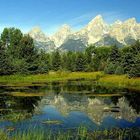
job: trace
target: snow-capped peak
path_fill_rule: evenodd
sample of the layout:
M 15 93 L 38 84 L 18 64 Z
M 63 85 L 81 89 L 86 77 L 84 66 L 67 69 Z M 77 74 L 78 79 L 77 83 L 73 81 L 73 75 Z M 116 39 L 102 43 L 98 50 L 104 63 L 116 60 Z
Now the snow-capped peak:
M 97 15 L 96 17 L 91 20 L 91 22 L 99 21 L 103 21 L 103 17 L 101 15 Z
M 89 44 L 93 44 L 100 40 L 101 39 L 103 35 L 108 33 L 108 26 L 104 21 L 101 15 L 99 15 L 97 16 L 90 21 L 92 22 L 89 22 L 87 26 L 80 31 L 79 30 L 79 34 L 82 34 L 88 38 L 88 42 Z
M 110 40 L 113 39 L 117 41 L 118 43 L 126 45 L 127 43 L 126 39 L 127 40 L 131 40 L 133 39 L 135 40 L 140 39 L 140 24 L 136 22 L 136 20 L 135 18 L 131 18 L 127 20 L 122 22 L 123 21 L 118 20 L 112 24 L 108 24 L 106 23 L 101 15 L 98 15 L 90 21 L 86 26 L 77 32 L 73 32 L 70 26 L 66 24 L 62 25 L 55 34 L 50 37 L 48 37 L 44 34 L 40 28 L 41 27 L 36 27 L 32 29 L 29 33 L 34 40 L 41 42 L 45 42 L 50 41 L 54 44 L 55 44 L 56 48 L 60 47 L 62 45 L 67 41 L 71 39 L 76 40 L 78 39 L 79 40 L 88 44 L 96 44 L 102 40 L 103 40 L 105 36 L 109 36 Z M 108 44 L 110 43 L 105 43 Z M 107 39 L 106 41 L 108 41 Z
M 65 24 L 63 24 L 59 30 L 63 30 L 67 31 L 65 30 L 70 31 L 71 29 L 71 27 L 69 25 Z
M 135 18 L 131 18 L 127 20 L 123 23 L 132 24 L 136 24 L 136 19 Z
M 34 27 L 33 30 L 32 28 L 30 32 L 33 33 L 37 33 L 42 31 L 40 27 L 38 26 Z
M 97 16 L 90 21 L 88 25 L 89 26 L 95 26 L 96 24 L 101 25 L 101 24 L 105 24 L 104 20 L 101 15 L 99 15 Z
M 29 35 L 35 40 L 41 42 L 45 42 L 49 41 L 49 37 L 47 37 L 40 27 L 37 26 L 35 27 L 34 28 L 30 30 Z
M 61 28 L 60 26 L 60 28 L 51 38 L 54 42 L 57 47 L 58 47 L 63 44 L 63 43 L 67 37 L 71 34 L 72 34 L 72 30 L 70 26 L 65 24 L 64 25 L 63 24 Z

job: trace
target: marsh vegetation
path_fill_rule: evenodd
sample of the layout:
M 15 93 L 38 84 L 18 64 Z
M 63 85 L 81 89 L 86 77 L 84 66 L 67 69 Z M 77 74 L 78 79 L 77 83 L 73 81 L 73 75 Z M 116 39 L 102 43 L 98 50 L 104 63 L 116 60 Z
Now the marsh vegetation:
M 90 79 L 92 74 L 93 73 L 89 73 L 89 79 L 75 79 L 77 80 L 70 79 L 54 81 L 47 81 L 47 83 L 31 83 L 26 81 L 24 85 L 16 85 L 16 84 L 9 86 L 1 85 L 0 104 L 0 126 L 1 128 L 0 135 L 3 140 L 15 140 L 19 139 L 24 140 L 32 140 L 33 138 L 36 140 L 50 140 L 48 139 L 57 140 L 85 139 L 89 140 L 95 139 L 111 139 L 113 140 L 134 139 L 132 138 L 139 139 L 140 131 L 139 132 L 140 117 L 139 90 L 135 90 L 124 88 L 119 88 L 107 86 L 102 86 L 95 81 L 99 76 L 95 77 L 95 79 Z

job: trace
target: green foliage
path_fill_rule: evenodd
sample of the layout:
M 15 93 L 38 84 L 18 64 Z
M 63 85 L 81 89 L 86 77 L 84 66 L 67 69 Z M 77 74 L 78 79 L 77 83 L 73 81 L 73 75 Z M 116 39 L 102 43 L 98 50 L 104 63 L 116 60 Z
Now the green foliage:
M 55 71 L 56 71 L 60 70 L 61 66 L 61 56 L 59 51 L 57 50 L 52 53 L 51 62 L 51 69 Z
M 140 57 L 140 43 L 138 40 L 135 44 L 127 47 L 124 47 L 122 50 L 121 64 L 124 69 L 124 73 L 128 74 L 129 77 L 139 77 L 140 75 L 140 59 L 139 61 Z
M 112 63 L 109 63 L 106 67 L 104 71 L 105 71 L 106 74 L 114 74 L 116 69 L 116 65 Z
M 43 73 L 41 74 L 46 73 L 51 69 L 50 66 L 50 55 L 48 54 L 43 51 L 42 50 L 39 54 L 38 59 L 38 73 Z
M 85 52 L 86 64 L 87 62 L 86 69 L 88 71 L 103 71 L 106 65 L 108 57 L 109 57 L 110 49 L 112 48 L 108 47 L 96 47 L 92 45 L 90 45 L 90 46 L 86 48 Z
M 25 60 L 23 59 L 19 59 L 15 58 L 11 60 L 10 64 L 12 65 L 13 69 L 13 73 L 23 74 L 27 74 L 28 73 L 27 68 L 27 64 Z
M 10 63 L 10 59 L 8 59 L 8 56 L 6 52 L 6 48 L 3 46 L 1 40 L 0 43 L 0 75 L 7 75 L 12 74 L 12 67 Z
M 75 71 L 76 64 L 75 60 L 76 62 L 76 53 L 74 53 L 70 51 L 68 52 L 64 52 L 62 55 L 62 59 L 61 64 L 63 65 L 61 65 L 63 69 L 64 70 L 73 72 L 74 71 Z
M 95 53 L 95 46 L 91 45 L 87 47 L 85 51 L 86 60 L 89 65 L 92 61 L 92 59 Z
M 76 61 L 75 59 L 76 66 L 75 70 L 78 71 L 84 71 L 85 70 L 86 60 L 84 54 L 81 52 L 77 52 L 76 55 Z
M 110 62 L 114 63 L 118 62 L 120 58 L 120 54 L 119 49 L 117 46 L 115 46 L 111 47 L 111 48 L 108 59 L 109 59 Z
M 61 51 L 58 49 L 54 51 L 49 53 L 35 47 L 33 39 L 28 35 L 24 35 L 19 29 L 13 28 L 5 28 L 1 34 L 0 43 L 0 75 L 19 74 L 35 74 L 39 73 L 42 74 L 52 70 L 55 71 L 72 71 L 70 72 L 79 71 L 84 71 L 88 72 L 97 71 L 103 71 L 108 74 L 126 74 L 130 77 L 140 77 L 140 43 L 138 40 L 135 44 L 121 48 L 114 46 L 110 47 L 108 46 L 100 47 L 96 47 L 93 45 L 88 46 L 84 51 L 71 51 L 65 52 L 67 51 Z
M 22 32 L 18 29 L 12 28 L 5 28 L 1 35 L 1 39 L 4 47 L 8 48 L 8 52 L 10 56 L 11 55 L 14 59 L 15 58 L 19 57 L 20 53 L 19 55 L 20 43 L 20 42 L 23 36 Z
M 133 63 L 131 68 L 130 69 L 128 73 L 129 77 L 140 77 L 140 54 L 139 54 L 135 56 L 134 59 L 134 63 Z
M 116 75 L 120 75 L 124 74 L 124 70 L 122 66 L 117 66 L 115 73 Z

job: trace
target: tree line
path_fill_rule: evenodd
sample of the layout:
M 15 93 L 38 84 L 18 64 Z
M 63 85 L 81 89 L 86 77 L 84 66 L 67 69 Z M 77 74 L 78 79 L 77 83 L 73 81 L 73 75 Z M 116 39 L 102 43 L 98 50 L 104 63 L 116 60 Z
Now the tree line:
M 140 77 L 140 42 L 136 40 L 136 43 L 132 45 L 119 48 L 115 46 L 101 47 L 96 47 L 93 45 L 89 45 L 83 52 L 65 51 L 56 50 L 52 52 L 48 52 L 39 49 L 35 47 L 33 39 L 27 34 L 23 34 L 19 29 L 13 28 L 5 28 L 2 33 L 0 39 L 0 75 L 23 74 L 31 74 L 46 73 L 49 71 L 58 71 L 58 70 L 75 72 L 73 71 L 86 71 L 84 72 L 93 71 L 103 71 L 108 74 L 116 74 L 120 75 L 122 74 L 126 74 L 130 77 Z

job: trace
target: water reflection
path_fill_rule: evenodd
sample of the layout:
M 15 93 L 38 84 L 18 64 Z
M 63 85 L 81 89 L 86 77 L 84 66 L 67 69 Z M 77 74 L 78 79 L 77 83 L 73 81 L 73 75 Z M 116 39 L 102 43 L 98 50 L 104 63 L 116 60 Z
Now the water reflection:
M 38 102 L 41 98 L 39 97 L 34 97 L 30 98 L 26 97 L 15 97 L 4 94 L 0 96 L 0 118 L 1 122 L 2 120 L 19 121 L 19 120 L 28 118 L 28 117 L 33 115 L 34 111 L 34 106 L 37 106 Z
M 73 95 L 69 95 L 63 96 L 61 95 L 55 96 L 50 95 L 45 97 L 40 101 L 39 100 L 38 106 L 35 107 L 35 112 L 41 112 L 42 108 L 49 105 L 54 106 L 57 110 L 59 112 L 64 116 L 68 116 L 72 111 L 78 111 L 86 113 L 89 118 L 94 122 L 98 124 L 101 124 L 106 117 L 110 116 L 116 119 L 122 119 L 126 120 L 130 122 L 134 122 L 136 119 L 136 118 L 140 117 L 140 114 L 136 112 L 136 110 L 131 106 L 129 106 L 129 102 L 128 101 L 125 97 L 121 97 L 118 99 L 118 103 L 115 105 L 111 100 L 111 98 L 105 97 L 100 98 L 102 97 L 89 98 L 85 96 L 84 97 Z
M 140 99 L 139 94 L 135 92 L 129 91 L 127 89 L 123 90 L 119 89 L 108 89 L 99 85 L 97 85 L 93 82 L 89 81 L 69 81 L 67 82 L 56 82 L 50 83 L 45 86 L 35 87 L 37 86 L 19 87 L 6 87 L 6 89 L 3 88 L 0 97 L 0 121 L 3 122 L 7 122 L 7 121 L 20 123 L 24 124 L 24 128 L 26 124 L 26 127 L 32 125 L 43 126 L 42 122 L 46 120 L 50 120 L 52 119 L 64 121 L 63 122 L 60 127 L 65 128 L 78 127 L 82 123 L 89 126 L 89 125 L 95 128 L 102 127 L 106 128 L 110 126 L 117 127 L 127 127 L 140 126 Z M 15 96 L 13 92 L 19 92 L 20 95 L 24 92 L 24 96 Z M 35 94 L 39 94 L 40 92 L 44 92 L 44 96 L 34 96 Z M 32 93 L 34 93 L 33 96 L 25 96 Z M 111 95 L 118 95 L 116 96 L 109 96 Z M 53 126 L 56 128 L 58 126 Z M 19 124 L 15 124 L 19 126 Z

